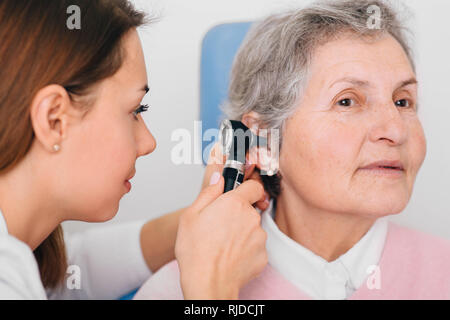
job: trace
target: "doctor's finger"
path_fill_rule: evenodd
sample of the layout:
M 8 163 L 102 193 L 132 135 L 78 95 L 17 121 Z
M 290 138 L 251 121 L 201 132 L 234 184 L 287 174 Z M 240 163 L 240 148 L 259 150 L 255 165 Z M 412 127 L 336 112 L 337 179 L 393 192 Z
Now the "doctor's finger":
M 190 207 L 188 212 L 198 213 L 215 200 L 223 194 L 224 184 L 224 180 L 220 173 L 216 171 L 216 179 L 215 183 L 209 185 L 202 189 L 198 197 Z
M 256 169 L 256 165 L 249 165 L 248 167 L 247 165 L 245 172 L 244 181 L 249 180 L 249 179 L 257 181 L 261 183 L 263 183 L 260 175 L 259 170 L 254 170 Z M 267 191 L 264 191 L 264 199 L 262 200 L 257 201 L 254 205 L 259 209 L 263 211 L 267 209 L 269 205 L 269 195 Z
M 202 185 L 202 189 L 206 188 L 209 184 L 210 179 L 213 173 L 217 171 L 218 172 L 222 173 L 226 159 L 226 157 L 222 154 L 220 144 L 216 143 L 211 150 L 207 163 L 207 165 L 205 169 L 204 177 Z
M 260 182 L 253 180 L 248 180 L 243 182 L 240 186 L 229 192 L 235 195 L 236 195 L 249 202 L 249 204 L 253 204 L 257 202 L 258 201 L 264 200 L 264 188 L 261 182 Z

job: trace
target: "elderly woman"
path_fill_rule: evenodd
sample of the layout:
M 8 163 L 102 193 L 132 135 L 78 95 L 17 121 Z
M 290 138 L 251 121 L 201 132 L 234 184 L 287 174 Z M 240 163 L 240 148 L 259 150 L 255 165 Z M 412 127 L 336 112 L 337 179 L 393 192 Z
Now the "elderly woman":
M 266 245 L 269 263 L 260 276 L 250 281 L 240 292 L 240 299 L 450 299 L 450 245 L 448 241 L 388 222 L 385 217 L 401 212 L 409 201 L 416 176 L 425 158 L 426 143 L 422 126 L 418 116 L 417 85 L 414 62 L 401 25 L 393 9 L 381 1 L 352 1 L 317 2 L 302 10 L 271 16 L 252 29 L 238 54 L 233 67 L 229 98 L 225 111 L 232 119 L 240 119 L 250 127 L 268 127 L 281 129 L 281 143 L 278 173 L 275 178 L 263 177 L 266 188 L 272 196 L 271 206 L 262 213 L 262 225 L 268 236 Z M 148 280 L 135 298 L 175 299 L 183 297 L 178 282 L 177 262 L 173 261 Z M 376 5 L 381 11 L 379 28 L 371 28 L 369 5 Z

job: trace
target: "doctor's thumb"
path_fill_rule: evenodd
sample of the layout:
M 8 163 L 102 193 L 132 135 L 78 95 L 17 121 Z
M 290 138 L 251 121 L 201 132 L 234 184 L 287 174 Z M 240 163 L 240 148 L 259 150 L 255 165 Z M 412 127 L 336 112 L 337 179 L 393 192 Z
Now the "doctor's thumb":
M 220 172 L 214 172 L 210 180 L 210 184 L 202 190 L 197 198 L 194 202 L 191 207 L 194 211 L 198 213 L 215 200 L 221 195 L 223 194 L 224 188 L 224 180 Z

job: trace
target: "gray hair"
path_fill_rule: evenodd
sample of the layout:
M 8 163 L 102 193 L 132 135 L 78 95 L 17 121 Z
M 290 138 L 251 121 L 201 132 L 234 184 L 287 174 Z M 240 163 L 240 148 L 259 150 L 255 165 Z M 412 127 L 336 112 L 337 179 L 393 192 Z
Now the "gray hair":
M 238 52 L 232 68 L 228 99 L 221 107 L 226 116 L 233 120 L 241 120 L 243 115 L 252 111 L 260 115 L 259 122 L 261 127 L 282 129 L 285 120 L 294 112 L 307 80 L 307 72 L 313 51 L 317 46 L 339 37 L 344 31 L 363 39 L 373 39 L 388 33 L 394 37 L 403 48 L 414 70 L 415 66 L 407 39 L 408 29 L 400 23 L 398 14 L 390 4 L 382 0 L 334 0 L 330 1 L 318 1 L 302 9 L 269 16 L 261 22 L 253 25 Z M 381 16 L 380 24 L 376 29 L 368 27 L 368 22 L 373 13 L 368 8 L 373 5 L 378 6 Z

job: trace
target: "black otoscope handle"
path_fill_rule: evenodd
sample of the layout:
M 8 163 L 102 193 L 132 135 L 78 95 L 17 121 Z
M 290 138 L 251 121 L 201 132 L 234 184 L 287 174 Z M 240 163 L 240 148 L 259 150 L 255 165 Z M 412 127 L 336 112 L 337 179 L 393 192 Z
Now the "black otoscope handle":
M 254 135 L 248 127 L 240 121 L 230 120 L 224 120 L 221 125 L 221 131 L 220 135 L 222 143 L 228 157 L 222 174 L 225 180 L 224 193 L 234 189 L 240 185 L 243 182 L 245 169 L 246 155 L 252 143 Z
M 225 182 L 224 189 L 224 193 L 234 189 L 242 183 L 244 178 L 244 174 L 237 169 L 235 168 L 229 167 L 225 167 L 223 171 L 223 174 Z

